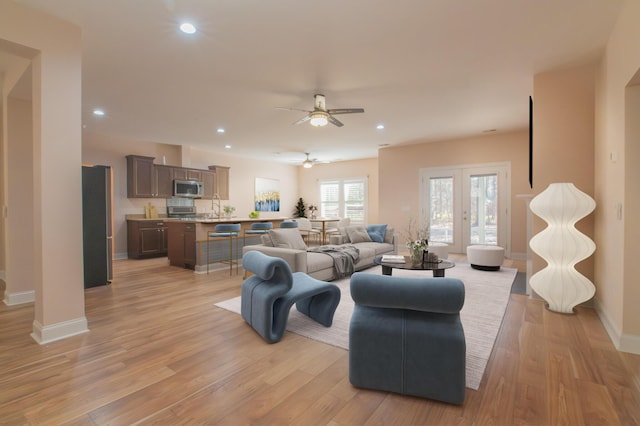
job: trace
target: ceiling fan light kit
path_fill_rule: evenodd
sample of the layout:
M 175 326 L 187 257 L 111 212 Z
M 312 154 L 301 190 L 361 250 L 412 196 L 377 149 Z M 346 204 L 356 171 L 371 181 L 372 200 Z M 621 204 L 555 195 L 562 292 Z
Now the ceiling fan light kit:
M 305 153 L 306 157 L 302 164 L 304 168 L 312 168 L 314 164 L 315 160 L 316 159 L 312 160 L 309 157 L 309 153 Z
M 317 112 L 312 112 L 310 116 L 310 123 L 312 126 L 319 127 L 325 126 L 329 123 L 328 122 L 327 114 L 319 111 Z
M 308 113 L 307 115 L 294 123 L 294 125 L 300 124 L 309 121 L 312 126 L 317 127 L 321 127 L 326 126 L 329 122 L 338 127 L 342 127 L 344 124 L 333 116 L 339 114 L 364 113 L 364 108 L 350 108 L 328 109 L 326 107 L 325 95 L 320 94 L 314 94 L 314 110 L 303 110 L 296 108 L 288 108 L 280 107 L 277 109 L 296 111 L 303 111 Z

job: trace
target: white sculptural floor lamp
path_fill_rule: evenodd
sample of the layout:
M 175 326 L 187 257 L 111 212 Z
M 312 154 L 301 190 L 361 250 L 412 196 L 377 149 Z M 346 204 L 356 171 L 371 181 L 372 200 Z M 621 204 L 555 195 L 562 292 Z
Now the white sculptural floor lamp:
M 596 244 L 588 237 L 575 228 L 575 224 L 595 209 L 595 202 L 590 196 L 576 188 L 572 183 L 553 183 L 530 202 L 530 210 L 547 222 L 548 227 L 534 236 L 530 242 L 531 249 L 549 264 L 530 278 L 530 287 L 546 301 L 550 310 L 563 313 L 572 313 L 575 306 L 592 298 L 595 293 L 595 287 L 592 282 L 574 268 L 576 264 L 593 254 Z

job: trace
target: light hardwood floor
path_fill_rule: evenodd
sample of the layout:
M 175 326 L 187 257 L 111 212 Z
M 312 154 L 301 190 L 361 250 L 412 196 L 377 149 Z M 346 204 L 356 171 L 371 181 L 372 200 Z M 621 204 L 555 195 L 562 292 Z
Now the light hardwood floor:
M 465 425 L 581 425 L 640 425 L 640 356 L 616 352 L 594 311 L 580 307 L 576 315 L 555 314 L 545 309 L 542 302 L 513 294 L 479 391 L 468 390 L 465 404 L 458 406 L 382 392 L 355 389 L 348 382 L 348 352 L 287 332 L 282 342 L 267 345 L 238 315 L 215 307 L 213 303 L 239 295 L 241 276 L 229 277 L 227 270 L 203 276 L 168 265 L 166 259 L 115 261 L 115 279 L 112 285 L 86 290 L 86 314 L 91 332 L 40 347 L 30 337 L 34 306 L 0 306 L 0 424 L 66 424 L 89 425 L 162 424 L 321 424 L 344 425 L 374 424 Z

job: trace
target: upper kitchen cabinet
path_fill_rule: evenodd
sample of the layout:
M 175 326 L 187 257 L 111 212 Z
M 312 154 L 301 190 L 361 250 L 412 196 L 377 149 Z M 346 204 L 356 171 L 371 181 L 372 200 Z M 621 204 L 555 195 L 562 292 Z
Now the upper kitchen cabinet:
M 215 173 L 215 186 L 216 190 L 215 193 L 217 193 L 222 200 L 229 200 L 229 167 L 212 165 L 208 168 Z
M 154 172 L 153 157 L 148 157 L 133 155 L 127 155 L 127 194 L 128 198 L 150 198 L 154 197 L 154 187 L 153 183 L 154 179 Z
M 173 192 L 173 168 L 168 166 L 156 165 L 153 164 L 153 157 L 149 157 L 133 155 L 127 155 L 127 194 L 128 198 L 168 198 L 172 196 Z
M 134 155 L 127 155 L 127 198 L 171 198 L 173 194 L 173 180 L 195 180 L 203 183 L 203 199 L 213 199 L 215 194 L 219 195 L 220 199 L 229 200 L 229 167 L 221 166 L 209 166 L 209 170 L 194 169 L 164 165 L 153 164 L 154 157 Z
M 178 167 L 173 167 L 173 179 L 180 180 L 187 180 L 204 181 L 201 170 L 184 168 Z
M 216 184 L 215 173 L 210 171 L 201 171 L 201 175 L 203 186 L 203 192 L 202 199 L 213 199 L 216 192 Z
M 153 174 L 154 176 L 153 183 L 155 187 L 154 197 L 161 198 L 169 198 L 173 196 L 173 167 L 161 165 L 154 165 L 153 170 L 154 170 Z

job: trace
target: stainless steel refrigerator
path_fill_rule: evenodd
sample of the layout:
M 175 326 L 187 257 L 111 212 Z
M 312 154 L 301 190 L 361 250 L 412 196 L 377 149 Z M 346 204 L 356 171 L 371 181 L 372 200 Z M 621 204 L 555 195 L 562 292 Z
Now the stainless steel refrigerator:
M 84 274 L 84 289 L 108 284 L 112 281 L 113 233 L 112 209 L 113 200 L 111 166 L 82 166 L 82 173 L 83 236 Z

